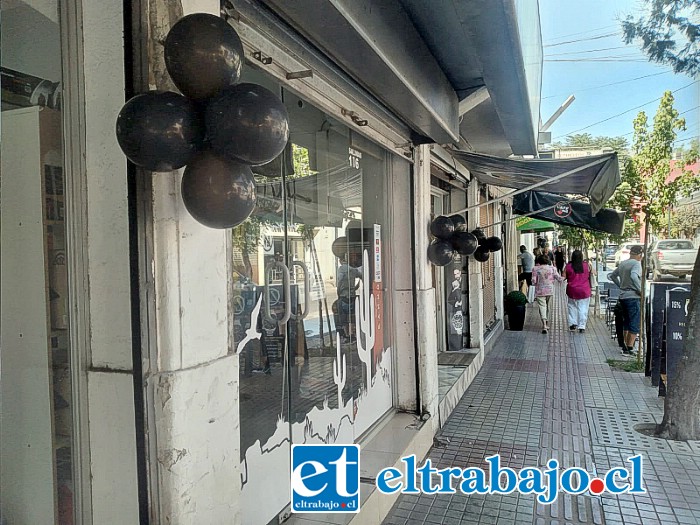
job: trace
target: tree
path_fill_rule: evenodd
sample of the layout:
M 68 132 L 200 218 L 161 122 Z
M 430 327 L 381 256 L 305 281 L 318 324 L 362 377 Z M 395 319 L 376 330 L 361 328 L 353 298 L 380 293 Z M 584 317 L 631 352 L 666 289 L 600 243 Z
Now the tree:
M 672 151 L 677 132 L 685 129 L 685 123 L 673 106 L 673 95 L 668 91 L 663 95 L 650 130 L 645 112 L 640 112 L 634 120 L 634 136 L 631 156 L 625 167 L 625 178 L 635 190 L 636 201 L 645 218 L 645 253 L 648 245 L 650 228 L 661 229 L 668 209 L 676 204 L 681 193 L 687 195 L 698 186 L 698 178 L 686 171 L 673 181 L 669 181 Z M 684 352 L 690 352 L 694 356 L 678 366 L 683 372 L 668 391 L 677 390 L 666 397 L 664 423 L 658 427 L 658 435 L 670 438 L 687 440 L 697 428 L 700 409 L 700 385 L 697 380 L 698 375 L 692 376 L 686 369 L 700 360 L 700 349 L 692 346 L 688 341 L 696 341 L 694 330 L 700 330 L 700 323 L 695 329 L 695 316 L 688 329 L 691 336 L 686 340 Z M 641 309 L 643 320 L 645 313 L 644 295 L 646 276 L 646 258 L 643 265 Z M 700 287 L 700 253 L 692 280 L 694 286 Z M 644 347 L 644 322 L 639 343 Z M 699 302 L 695 308 L 700 308 Z
M 638 42 L 642 50 L 648 57 L 652 61 L 671 66 L 676 73 L 685 73 L 692 77 L 696 77 L 700 72 L 700 13 L 700 0 L 644 0 L 649 9 L 643 16 L 628 15 L 622 22 L 623 38 L 626 44 Z
M 671 228 L 671 237 L 676 238 L 694 238 L 698 229 L 700 229 L 700 206 L 696 204 L 688 204 L 690 205 L 680 206 L 674 209 L 672 213 Z
M 554 147 L 572 147 L 595 148 L 610 148 L 619 153 L 625 153 L 629 146 L 628 140 L 624 136 L 615 137 L 601 136 L 595 137 L 588 133 L 567 135 L 564 145 L 558 142 L 553 144 Z

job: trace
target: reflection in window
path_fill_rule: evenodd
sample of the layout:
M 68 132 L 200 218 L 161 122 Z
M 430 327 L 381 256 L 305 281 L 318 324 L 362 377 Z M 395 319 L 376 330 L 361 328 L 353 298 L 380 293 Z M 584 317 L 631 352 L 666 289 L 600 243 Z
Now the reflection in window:
M 2 195 L 0 210 L 2 223 L 0 355 L 2 414 L 0 429 L 0 484 L 2 491 L 0 514 L 3 524 L 72 524 L 74 493 L 72 470 L 73 434 L 73 408 L 69 338 L 69 312 L 66 231 L 65 182 L 63 157 L 61 96 L 62 91 L 60 34 L 57 1 L 19 0 L 1 3 L 2 29 L 0 83 L 2 88 L 1 147 L 2 177 L 0 182 Z

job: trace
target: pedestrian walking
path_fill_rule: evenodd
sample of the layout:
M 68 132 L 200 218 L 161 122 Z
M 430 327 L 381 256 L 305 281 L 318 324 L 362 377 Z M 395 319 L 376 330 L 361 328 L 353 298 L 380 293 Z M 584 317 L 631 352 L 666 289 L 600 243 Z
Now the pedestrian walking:
M 571 257 L 571 261 L 566 265 L 565 272 L 567 283 L 566 293 L 567 297 L 567 307 L 569 326 L 570 331 L 575 331 L 577 328 L 581 334 L 585 331 L 588 318 L 590 299 L 592 291 L 591 283 L 592 267 L 588 261 L 584 261 L 582 250 L 574 250 Z
M 518 277 L 520 282 L 524 281 L 527 283 L 528 287 L 532 285 L 532 273 L 535 262 L 534 254 L 528 253 L 526 245 L 520 245 L 520 253 L 517 257 L 521 271 Z
M 620 288 L 619 302 L 622 306 L 623 320 L 623 330 L 625 346 L 622 351 L 623 355 L 634 355 L 634 346 L 640 330 L 640 315 L 641 281 L 642 272 L 641 261 L 643 253 L 643 246 L 635 245 L 630 248 L 629 259 L 621 262 L 617 268 L 607 277 Z
M 532 277 L 532 282 L 535 287 L 535 295 L 542 323 L 542 334 L 548 334 L 548 318 L 549 304 L 554 292 L 554 281 L 563 282 L 563 278 L 550 263 L 550 259 L 545 255 L 540 255 L 536 260 L 536 264 L 533 270 Z
M 555 263 L 558 273 L 563 276 L 564 269 L 565 265 L 565 257 L 563 252 L 560 246 L 558 246 L 554 254 Z

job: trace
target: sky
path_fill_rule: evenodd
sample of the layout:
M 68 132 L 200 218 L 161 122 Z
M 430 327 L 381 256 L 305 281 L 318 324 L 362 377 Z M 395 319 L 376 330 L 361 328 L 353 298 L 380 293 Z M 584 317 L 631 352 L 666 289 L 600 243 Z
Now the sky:
M 624 136 L 631 142 L 634 119 L 639 111 L 645 111 L 651 122 L 658 106 L 660 98 L 666 90 L 676 91 L 674 107 L 686 118 L 687 131 L 679 133 L 677 145 L 688 144 L 687 137 L 698 137 L 700 117 L 700 82 L 682 74 L 674 74 L 670 67 L 651 63 L 637 46 L 623 44 L 619 19 L 640 12 L 642 4 L 637 0 L 539 0 L 544 59 L 542 90 L 541 118 L 544 123 L 572 93 L 576 99 L 551 127 L 553 141 L 564 141 L 567 134 L 588 133 L 594 136 Z

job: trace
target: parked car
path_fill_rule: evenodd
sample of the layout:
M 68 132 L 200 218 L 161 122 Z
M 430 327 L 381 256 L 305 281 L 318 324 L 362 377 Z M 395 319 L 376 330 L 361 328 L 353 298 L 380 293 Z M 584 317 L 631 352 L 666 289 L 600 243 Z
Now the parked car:
M 615 263 L 615 254 L 619 246 L 615 244 L 607 244 L 604 249 L 604 259 L 606 263 Z
M 672 275 L 678 277 L 683 278 L 692 273 L 696 256 L 696 249 L 692 241 L 685 239 L 663 239 L 655 242 L 652 246 L 649 252 L 648 267 L 652 274 L 652 278 L 656 281 L 661 279 L 662 275 Z
M 630 248 L 633 246 L 644 246 L 638 242 L 629 242 L 621 245 L 614 255 L 614 264 L 617 268 L 621 262 L 625 260 L 629 259 Z

